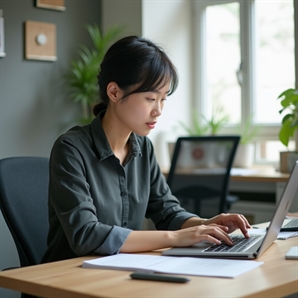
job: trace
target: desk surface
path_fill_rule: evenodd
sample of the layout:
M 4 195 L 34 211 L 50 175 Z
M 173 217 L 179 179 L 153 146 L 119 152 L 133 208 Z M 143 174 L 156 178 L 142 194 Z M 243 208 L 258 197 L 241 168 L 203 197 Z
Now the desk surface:
M 289 177 L 289 173 L 282 173 L 278 171 L 272 166 L 268 166 L 264 165 L 266 166 L 255 166 L 251 168 L 245 169 L 240 169 L 238 168 L 232 169 L 231 176 L 231 181 L 256 182 L 268 182 L 272 183 L 283 182 L 287 182 Z M 163 174 L 166 176 L 168 175 L 168 169 L 162 169 Z M 233 174 L 233 170 L 237 170 L 234 172 Z
M 298 245 L 298 237 L 286 240 L 276 240 L 258 260 L 265 262 L 261 266 L 234 279 L 201 277 L 191 276 L 191 282 L 184 284 L 179 284 L 162 282 L 133 280 L 129 278 L 130 271 L 105 270 L 97 269 L 81 268 L 83 260 L 94 258 L 92 257 L 81 257 L 69 260 L 4 271 L 0 273 L 0 286 L 18 291 L 21 291 L 42 297 L 74 297 L 78 298 L 105 297 L 241 297 L 281 297 L 298 292 L 298 260 L 285 260 L 285 254 L 291 246 Z M 160 251 L 155 251 L 147 254 L 160 255 Z
M 243 174 L 232 174 L 231 177 L 231 181 L 238 181 L 257 182 L 275 182 L 273 183 L 282 182 L 287 182 L 289 177 L 289 173 L 283 173 L 276 171 L 273 167 L 267 166 L 261 166 L 257 167 L 254 167 L 250 169 L 244 169 Z M 244 171 L 247 170 L 247 172 Z

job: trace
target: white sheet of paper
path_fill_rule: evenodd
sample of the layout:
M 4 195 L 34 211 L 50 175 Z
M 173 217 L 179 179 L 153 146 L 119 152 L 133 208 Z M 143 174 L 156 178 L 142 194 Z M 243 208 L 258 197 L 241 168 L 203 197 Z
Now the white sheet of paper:
M 280 232 L 278 235 L 277 239 L 280 240 L 286 240 L 293 237 L 297 237 L 298 236 L 298 232 L 296 231 L 283 231 L 285 232 Z
M 180 274 L 201 276 L 218 277 L 234 278 L 259 266 L 264 262 L 260 262 L 245 260 L 237 260 L 215 259 L 202 258 L 184 257 L 158 256 L 130 254 L 119 254 L 117 255 L 110 256 L 84 261 L 82 267 L 87 268 L 113 269 L 135 271 L 146 271 L 173 274 Z
M 240 175 L 238 176 L 247 175 L 252 175 L 256 173 L 257 173 L 257 171 L 253 169 L 241 168 L 232 168 L 231 171 L 231 175 Z

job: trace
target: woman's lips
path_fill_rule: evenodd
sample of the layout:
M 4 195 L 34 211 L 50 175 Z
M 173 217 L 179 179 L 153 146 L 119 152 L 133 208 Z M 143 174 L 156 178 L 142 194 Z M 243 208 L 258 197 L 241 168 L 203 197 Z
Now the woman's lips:
M 155 127 L 156 122 L 148 122 L 146 123 L 147 125 L 150 129 L 154 129 Z

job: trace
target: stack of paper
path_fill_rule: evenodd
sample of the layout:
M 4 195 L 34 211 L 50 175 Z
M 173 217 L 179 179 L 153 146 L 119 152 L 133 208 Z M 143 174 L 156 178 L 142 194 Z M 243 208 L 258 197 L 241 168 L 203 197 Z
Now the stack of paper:
M 287 231 L 283 232 L 279 232 L 278 236 L 277 237 L 278 240 L 284 240 L 294 237 L 298 236 L 298 232 L 296 231 Z
M 145 255 L 137 254 L 120 254 L 116 255 L 84 261 L 82 267 L 87 268 L 113 269 L 122 270 L 155 272 L 173 274 L 180 274 L 201 276 L 234 278 L 259 266 L 264 263 L 255 261 L 243 260 L 209 259 L 205 258 L 178 257 Z

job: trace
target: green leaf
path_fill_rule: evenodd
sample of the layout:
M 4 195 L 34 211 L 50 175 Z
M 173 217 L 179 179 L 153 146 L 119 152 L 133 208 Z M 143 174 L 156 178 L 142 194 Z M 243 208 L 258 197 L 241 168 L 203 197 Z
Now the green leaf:
M 290 122 L 286 120 L 283 124 L 280 130 L 279 134 L 279 138 L 282 144 L 285 144 L 283 145 L 288 146 L 290 135 Z
M 208 127 L 207 125 L 203 123 L 203 124 L 199 121 L 200 117 L 202 117 L 194 108 L 192 111 L 192 122 L 190 126 L 188 126 L 184 123 L 181 121 L 178 122 L 179 126 L 182 127 L 185 132 L 190 136 L 198 136 L 206 134 L 207 130 L 208 132 Z
M 282 108 L 279 112 L 280 114 L 287 113 L 282 117 L 281 128 L 279 134 L 279 138 L 282 143 L 286 146 L 288 146 L 289 140 L 293 136 L 295 132 L 298 128 L 298 89 L 287 89 L 278 96 L 278 98 L 282 107 Z
M 253 115 L 249 115 L 251 116 L 245 121 L 243 125 L 238 126 L 238 132 L 241 137 L 240 143 L 242 144 L 246 144 L 251 143 L 254 138 L 257 134 L 259 130 L 259 128 L 258 126 L 254 126 L 253 121 Z
M 229 116 L 228 115 L 224 113 L 224 111 L 223 107 L 216 107 L 213 111 L 210 119 L 209 120 L 204 116 L 202 116 L 209 127 L 211 131 L 211 134 L 214 135 L 218 133 L 223 126 L 224 128 L 225 124 L 227 124 L 229 120 Z
M 286 97 L 294 93 L 296 93 L 297 90 L 293 89 L 289 88 L 291 89 L 288 89 L 282 92 L 278 97 L 279 98 L 283 97 L 284 95 Z
M 88 32 L 93 43 L 93 48 L 89 48 L 84 45 L 80 45 L 78 51 L 78 58 L 71 61 L 71 66 L 68 72 L 65 76 L 65 80 L 66 90 L 70 99 L 77 104 L 81 105 L 83 116 L 79 123 L 85 123 L 92 119 L 92 108 L 95 103 L 99 101 L 99 89 L 97 81 L 97 77 L 102 60 L 109 45 L 113 41 L 118 37 L 123 30 L 120 26 L 116 25 L 109 28 L 106 34 L 102 34 L 97 24 L 92 25 L 88 23 L 85 27 Z

